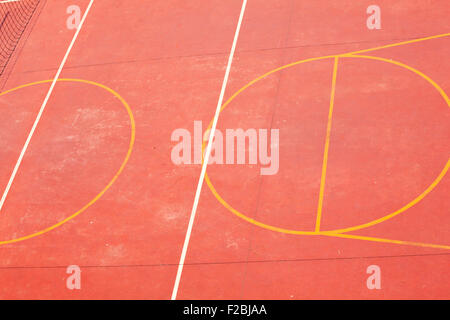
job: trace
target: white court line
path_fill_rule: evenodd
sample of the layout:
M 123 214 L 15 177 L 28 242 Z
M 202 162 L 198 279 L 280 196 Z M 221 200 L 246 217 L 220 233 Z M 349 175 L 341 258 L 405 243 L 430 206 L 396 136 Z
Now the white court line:
M 21 0 L 3 0 L 5 1 L 0 1 L 0 3 L 7 3 L 14 2 L 18 2 Z
M 198 205 L 202 187 L 212 147 L 212 143 L 221 109 L 228 80 L 234 55 L 238 39 L 241 26 L 245 11 L 247 0 L 243 0 L 240 14 L 232 46 L 229 57 L 225 75 L 216 109 L 212 127 L 211 128 L 203 164 L 195 195 L 194 203 L 192 209 L 183 247 L 179 263 L 176 277 L 171 299 L 176 300 L 177 295 L 182 273 L 187 252 L 194 222 Z
M 85 20 L 94 1 L 95 0 L 91 0 L 84 14 L 77 30 L 71 42 L 61 63 L 45 98 L 30 132 L 22 150 L 14 168 L 10 178 L 0 201 L 0 211 L 1 211 L 5 201 L 19 168 L 32 137 L 43 113 L 50 97 L 57 81 L 67 60 L 71 50 L 80 32 Z

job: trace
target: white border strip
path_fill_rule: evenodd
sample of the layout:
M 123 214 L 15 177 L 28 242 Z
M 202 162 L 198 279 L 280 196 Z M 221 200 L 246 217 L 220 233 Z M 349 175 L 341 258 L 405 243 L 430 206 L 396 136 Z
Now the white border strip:
M 197 187 L 194 201 L 188 226 L 182 251 L 179 263 L 176 277 L 171 299 L 176 300 L 177 295 L 183 269 L 187 252 L 195 218 L 200 196 L 208 162 L 212 147 L 212 143 L 221 109 L 228 80 L 234 55 L 245 10 L 247 4 L 247 0 L 243 0 L 240 14 L 232 46 L 228 60 L 226 71 L 214 117 L 213 124 L 210 131 L 209 138 L 199 180 Z
M 8 183 L 6 187 L 2 197 L 0 201 L 0 211 L 1 211 L 9 191 L 17 173 L 29 144 L 43 113 L 50 97 L 57 81 L 59 77 L 71 51 L 85 21 L 94 0 L 91 0 L 85 12 L 74 36 L 67 50 L 63 59 L 55 76 L 47 94 L 45 98 L 30 132 L 22 150 L 14 168 Z

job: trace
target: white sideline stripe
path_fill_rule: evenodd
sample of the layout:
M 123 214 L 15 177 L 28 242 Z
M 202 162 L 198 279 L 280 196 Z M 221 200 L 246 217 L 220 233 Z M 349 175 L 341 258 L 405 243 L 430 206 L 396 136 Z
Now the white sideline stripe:
M 14 2 L 18 2 L 21 0 L 3 0 L 5 1 L 0 1 L 0 3 L 5 3 Z
M 30 132 L 22 150 L 7 185 L 0 201 L 0 211 L 1 211 L 5 201 L 19 168 L 29 144 L 42 115 L 53 90 L 58 79 L 67 60 L 71 50 L 80 32 L 84 22 L 94 1 L 95 0 L 91 0 L 85 12 L 77 30 L 71 42 L 61 63 L 53 81 L 47 94 L 45 98 Z
M 227 84 L 235 51 L 243 18 L 244 16 L 247 0 L 243 0 L 242 6 L 233 42 L 229 57 L 225 75 L 216 109 L 212 127 L 210 133 L 203 164 L 197 187 L 194 201 L 188 226 L 182 251 L 179 263 L 176 277 L 171 299 L 176 300 L 177 295 L 182 273 L 187 252 L 195 218 L 200 196 L 208 162 L 212 147 L 212 142 L 215 132 Z

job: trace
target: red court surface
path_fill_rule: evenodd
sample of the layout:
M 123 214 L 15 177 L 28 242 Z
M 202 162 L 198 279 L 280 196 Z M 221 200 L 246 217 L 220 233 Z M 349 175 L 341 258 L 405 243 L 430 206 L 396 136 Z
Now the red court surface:
M 449 170 L 450 132 L 450 26 L 448 1 L 376 0 L 382 11 L 382 30 L 368 30 L 366 9 L 374 1 L 326 0 L 249 0 L 243 13 L 241 0 L 164 0 L 140 1 L 94 0 L 31 139 L 0 212 L 0 299 L 450 299 L 450 183 Z M 66 27 L 67 7 L 76 4 L 86 13 L 90 0 L 42 0 L 0 82 L 0 197 L 5 189 L 46 96 L 75 33 Z M 203 164 L 174 164 L 170 156 L 177 142 L 170 140 L 174 130 L 182 128 L 194 133 L 194 121 L 202 121 L 204 133 L 215 114 L 240 14 L 244 14 L 216 129 L 279 129 L 279 169 L 275 175 L 260 175 L 261 164 L 209 164 L 190 233 L 186 236 Z M 81 289 L 69 290 L 66 285 L 68 265 L 81 267 Z M 374 264 L 381 269 L 381 289 L 367 288 L 367 268 Z M 185 260 L 181 260 L 183 246 L 187 244 Z

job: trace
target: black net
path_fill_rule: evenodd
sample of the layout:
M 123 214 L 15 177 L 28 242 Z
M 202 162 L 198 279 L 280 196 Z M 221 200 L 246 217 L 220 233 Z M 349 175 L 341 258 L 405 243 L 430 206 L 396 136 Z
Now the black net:
M 2 75 L 28 24 L 39 3 L 42 0 L 16 0 L 4 1 L 0 0 L 0 76 Z

